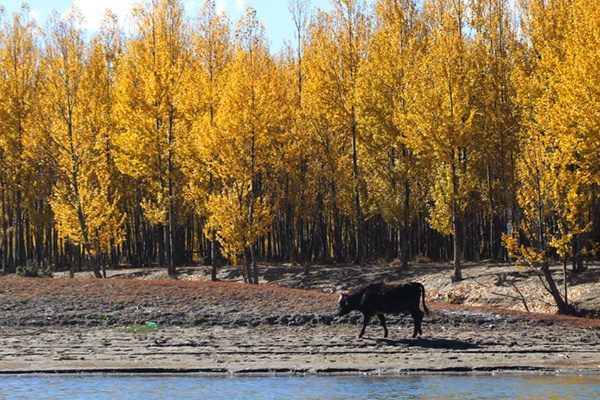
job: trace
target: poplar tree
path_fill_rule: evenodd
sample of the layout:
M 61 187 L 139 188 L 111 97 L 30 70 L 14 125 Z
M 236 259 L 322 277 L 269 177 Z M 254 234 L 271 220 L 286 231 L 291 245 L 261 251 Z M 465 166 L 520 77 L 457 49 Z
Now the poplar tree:
M 558 76 L 555 80 L 556 102 L 548 111 L 552 131 L 557 133 L 559 149 L 556 169 L 558 178 L 555 182 L 555 195 L 562 200 L 555 205 L 559 208 L 559 234 L 554 239 L 553 244 L 566 265 L 567 259 L 572 258 L 574 272 L 581 272 L 583 268 L 583 257 L 595 251 L 596 244 L 590 241 L 589 235 L 593 226 L 593 208 L 594 198 L 598 196 L 598 185 L 600 181 L 600 169 L 597 156 L 599 150 L 600 118 L 598 111 L 600 104 L 600 73 L 597 68 L 600 57 L 600 52 L 597 46 L 600 42 L 600 28 L 597 23 L 600 16 L 600 4 L 595 2 L 573 1 L 571 7 L 571 14 L 564 46 L 564 57 L 555 71 Z
M 93 204 L 95 208 L 94 217 L 94 226 L 89 229 L 93 232 L 95 245 L 103 259 L 103 266 L 109 259 L 113 267 L 118 267 L 117 247 L 124 241 L 123 228 L 125 217 L 122 199 L 124 190 L 122 177 L 115 164 L 114 157 L 115 148 L 114 137 L 116 133 L 117 126 L 114 113 L 114 106 L 117 101 L 116 96 L 117 72 L 122 50 L 122 33 L 119 27 L 118 17 L 108 10 L 101 21 L 99 32 L 93 36 L 90 45 L 89 59 L 86 67 L 84 88 L 87 94 L 85 117 L 86 126 L 93 134 L 95 138 L 94 156 L 95 172 L 94 184 L 98 186 L 101 196 Z
M 19 12 L 14 14 L 6 21 L 1 19 L 5 14 L 0 13 L 1 28 L 0 37 L 0 95 L 3 99 L 0 103 L 0 174 L 2 239 L 0 245 L 2 256 L 1 262 L 4 273 L 13 273 L 16 266 L 25 266 L 28 260 L 34 258 L 30 248 L 27 252 L 24 228 L 24 222 L 35 214 L 36 210 L 27 206 L 35 204 L 35 191 L 30 184 L 35 181 L 38 185 L 44 185 L 36 177 L 35 162 L 29 149 L 34 146 L 35 106 L 39 89 L 39 62 L 40 58 L 39 43 L 40 32 L 34 20 L 29 16 L 29 8 L 24 5 Z
M 186 196 L 193 206 L 197 214 L 203 218 L 208 218 L 207 204 L 209 196 L 222 190 L 222 183 L 211 167 L 217 157 L 219 128 L 217 124 L 217 115 L 221 106 L 223 91 L 226 83 L 227 69 L 232 57 L 230 22 L 225 14 L 219 14 L 215 2 L 211 0 L 205 2 L 196 19 L 191 39 L 192 63 L 192 71 L 191 80 L 196 84 L 188 86 L 188 100 L 186 106 L 189 114 L 192 118 L 190 133 L 183 142 L 183 150 L 185 155 L 182 159 L 182 166 L 189 181 Z M 216 280 L 219 257 L 219 247 L 215 230 L 211 229 L 207 234 L 210 239 L 211 280 Z
M 425 53 L 419 64 L 420 70 L 412 76 L 418 86 L 412 91 L 410 120 L 416 128 L 409 139 L 410 145 L 419 156 L 427 159 L 430 169 L 432 186 L 431 193 L 432 203 L 429 208 L 429 224 L 443 235 L 453 235 L 454 271 L 451 281 L 462 281 L 461 262 L 465 211 L 476 187 L 475 173 L 478 160 L 477 125 L 478 109 L 475 61 L 470 53 L 468 35 L 469 27 L 467 2 L 462 0 L 431 0 L 424 3 L 424 16 L 428 34 Z
M 189 116 L 185 114 L 186 88 L 189 83 L 190 61 L 189 31 L 182 4 L 176 0 L 149 0 L 135 7 L 133 13 L 135 32 L 126 45 L 119 72 L 118 96 L 119 102 L 116 110 L 120 131 L 116 137 L 117 147 L 115 160 L 121 172 L 132 177 L 142 189 L 141 205 L 145 218 L 162 232 L 162 240 L 159 240 L 161 264 L 166 264 L 169 276 L 175 276 L 174 237 L 177 224 L 177 206 L 181 201 L 182 176 L 178 159 L 178 143 L 189 131 Z
M 50 200 L 58 232 L 61 237 L 82 246 L 87 259 L 96 277 L 106 276 L 100 271 L 99 260 L 100 253 L 108 251 L 110 240 L 118 236 L 119 224 L 115 198 L 109 195 L 110 180 L 104 163 L 98 164 L 105 156 L 103 139 L 106 135 L 106 120 L 111 118 L 104 111 L 103 105 L 107 103 L 103 91 L 104 85 L 98 85 L 98 80 L 103 78 L 102 65 L 103 60 L 94 55 L 84 40 L 85 34 L 82 28 L 83 18 L 76 8 L 72 8 L 63 19 L 55 12 L 49 23 L 45 37 L 45 55 L 42 61 L 42 67 L 45 71 L 42 82 L 40 136 L 38 140 L 50 161 L 53 175 L 53 193 Z
M 363 0 L 332 0 L 333 12 L 328 15 L 321 13 L 313 24 L 310 47 L 308 56 L 307 88 L 310 92 L 309 109 L 316 139 L 320 142 L 322 155 L 325 161 L 333 205 L 334 233 L 334 253 L 338 259 L 342 258 L 342 228 L 340 210 L 348 207 L 347 203 L 343 204 L 341 200 L 349 200 L 351 205 L 344 213 L 352 217 L 353 259 L 356 264 L 361 263 L 363 258 L 363 202 L 366 195 L 364 188 L 364 178 L 361 172 L 359 118 L 358 100 L 360 75 L 367 55 L 367 45 L 371 27 L 366 4 Z
M 478 77 L 477 82 L 476 100 L 479 104 L 480 114 L 477 135 L 481 137 L 478 142 L 481 146 L 482 164 L 477 166 L 481 200 L 475 209 L 481 209 L 488 221 L 482 220 L 483 224 L 487 223 L 487 238 L 483 227 L 481 240 L 488 244 L 487 248 L 482 248 L 481 252 L 494 259 L 507 260 L 501 245 L 501 235 L 508 223 L 514 223 L 509 213 L 513 209 L 516 196 L 515 171 L 515 158 L 517 157 L 518 113 L 514 75 L 518 45 L 513 8 L 508 0 L 478 0 L 472 3 L 473 15 L 471 24 L 473 28 L 472 52 Z
M 308 236 L 306 232 L 310 225 L 315 223 L 313 219 L 317 209 L 316 204 L 315 186 L 309 183 L 310 177 L 309 167 L 311 156 L 310 136 L 307 121 L 305 89 L 306 70 L 305 61 L 309 30 L 309 26 L 312 16 L 311 4 L 309 0 L 288 0 L 288 7 L 294 27 L 294 39 L 292 43 L 285 47 L 280 58 L 279 67 L 287 76 L 287 92 L 290 99 L 290 125 L 285 131 L 285 146 L 282 176 L 278 184 L 281 201 L 278 214 L 280 228 L 279 233 L 281 240 L 281 256 L 288 258 L 293 264 L 298 263 L 303 264 L 312 256 Z
M 284 107 L 281 77 L 270 55 L 263 28 L 256 18 L 256 12 L 247 6 L 246 14 L 237 24 L 234 53 L 228 69 L 228 79 L 223 91 L 222 102 L 217 115 L 218 136 L 214 138 L 217 157 L 211 164 L 211 169 L 225 185 L 221 191 L 210 196 L 208 204 L 209 218 L 209 229 L 214 229 L 227 255 L 238 265 L 241 258 L 245 267 L 241 270 L 248 282 L 258 284 L 257 255 L 257 240 L 271 229 L 274 206 L 269 188 L 278 154 L 277 135 L 281 113 Z
M 520 65 L 518 100 L 522 109 L 521 156 L 517 162 L 519 183 L 518 200 L 523 213 L 518 232 L 505 238 L 506 245 L 514 256 L 523 260 L 529 268 L 540 273 L 545 287 L 555 300 L 559 313 L 569 314 L 575 311 L 568 299 L 567 259 L 585 250 L 578 239 L 592 229 L 591 207 L 593 196 L 597 163 L 589 164 L 587 155 L 596 132 L 594 117 L 580 112 L 579 98 L 575 100 L 576 93 L 589 98 L 593 85 L 587 86 L 591 78 L 596 79 L 598 75 L 593 69 L 584 69 L 589 62 L 597 58 L 597 49 L 581 56 L 577 43 L 588 40 L 593 41 L 598 32 L 597 24 L 588 22 L 588 16 L 598 15 L 598 6 L 583 2 L 543 1 L 531 0 L 522 3 L 524 14 L 524 31 L 530 46 L 524 50 L 522 57 L 526 62 Z M 563 259 L 563 283 L 562 294 L 555 281 L 550 265 L 554 253 Z M 521 242 L 517 234 L 525 236 L 528 242 Z
M 425 173 L 422 164 L 411 148 L 407 146 L 407 133 L 411 128 L 408 121 L 410 88 L 413 84 L 410 70 L 414 68 L 423 44 L 420 38 L 423 32 L 417 5 L 413 0 L 380 0 L 375 3 L 375 27 L 369 51 L 369 59 L 361 80 L 360 104 L 361 110 L 361 126 L 364 131 L 365 169 L 368 173 L 367 186 L 375 209 L 398 234 L 391 238 L 393 249 L 391 256 L 396 256 L 399 241 L 402 268 L 407 270 L 409 259 L 409 229 L 419 212 L 423 210 L 426 194 Z

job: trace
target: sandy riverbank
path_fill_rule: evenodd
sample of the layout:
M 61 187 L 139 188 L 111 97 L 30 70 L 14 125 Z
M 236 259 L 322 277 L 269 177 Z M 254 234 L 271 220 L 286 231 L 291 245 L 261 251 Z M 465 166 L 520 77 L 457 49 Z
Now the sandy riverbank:
M 322 325 L 245 327 L 206 326 L 189 328 L 167 327 L 148 333 L 131 333 L 122 328 L 47 327 L 33 331 L 29 328 L 4 328 L 0 342 L 0 371 L 4 373 L 79 373 L 83 372 L 178 373 L 236 374 L 247 373 L 275 374 L 384 373 L 392 374 L 418 372 L 524 372 L 559 373 L 600 373 L 600 344 L 597 331 L 557 326 L 534 327 L 500 321 L 490 321 L 482 325 L 449 322 L 445 324 L 426 324 L 427 333 L 421 339 L 405 339 L 408 328 L 402 326 L 402 333 L 395 329 L 390 339 L 379 339 L 379 327 L 369 327 L 369 338 L 357 339 L 355 325 L 326 326 Z

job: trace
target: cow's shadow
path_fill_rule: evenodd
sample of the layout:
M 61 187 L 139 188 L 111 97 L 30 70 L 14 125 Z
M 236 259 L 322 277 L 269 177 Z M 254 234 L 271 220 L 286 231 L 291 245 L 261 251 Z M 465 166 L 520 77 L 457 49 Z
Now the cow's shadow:
M 397 340 L 382 338 L 368 338 L 364 337 L 363 339 L 373 341 L 378 344 L 382 344 L 390 346 L 400 346 L 417 347 L 437 349 L 465 350 L 470 349 L 478 349 L 482 347 L 475 344 L 457 340 L 446 339 L 426 338 L 402 339 Z

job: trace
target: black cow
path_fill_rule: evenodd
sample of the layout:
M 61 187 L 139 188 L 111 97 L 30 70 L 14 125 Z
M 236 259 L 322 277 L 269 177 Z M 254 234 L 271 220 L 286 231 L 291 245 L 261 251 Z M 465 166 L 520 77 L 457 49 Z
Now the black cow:
M 380 281 L 355 288 L 348 293 L 342 294 L 339 300 L 339 309 L 336 316 L 342 316 L 347 314 L 354 310 L 362 312 L 364 316 L 363 326 L 358 338 L 361 338 L 364 334 L 366 328 L 372 316 L 377 315 L 384 329 L 384 337 L 388 337 L 388 330 L 386 326 L 384 314 L 397 314 L 403 312 L 410 312 L 414 321 L 414 329 L 413 338 L 422 333 L 421 326 L 424 314 L 419 307 L 419 303 L 422 297 L 423 309 L 429 316 L 429 312 L 425 303 L 425 288 L 421 283 L 415 282 L 388 282 Z

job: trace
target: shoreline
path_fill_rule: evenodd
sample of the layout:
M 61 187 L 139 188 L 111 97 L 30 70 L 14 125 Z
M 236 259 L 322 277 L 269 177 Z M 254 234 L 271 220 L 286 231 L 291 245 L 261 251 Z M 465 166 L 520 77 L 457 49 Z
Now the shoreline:
M 471 334 L 472 326 L 443 325 L 429 322 L 424 337 L 415 339 L 401 338 L 402 333 L 408 333 L 410 327 L 406 324 L 390 329 L 391 338 L 383 339 L 378 325 L 370 325 L 367 330 L 368 338 L 357 339 L 355 335 L 359 326 L 355 324 L 306 326 L 226 327 L 220 326 L 180 327 L 165 327 L 151 333 L 133 334 L 116 327 L 48 327 L 33 335 L 26 335 L 31 328 L 5 328 L 0 343 L 0 375 L 80 375 L 84 374 L 189 375 L 226 377 L 257 376 L 321 376 L 342 375 L 387 376 L 425 374 L 600 375 L 600 342 L 596 340 L 597 332 L 573 327 L 543 327 L 546 332 L 523 336 L 522 329 L 512 324 Z M 584 349 L 568 341 L 575 338 L 586 344 Z
M 166 369 L 138 369 L 74 370 L 8 371 L 0 371 L 0 377 L 5 376 L 100 376 L 123 376 L 127 375 L 144 376 L 190 376 L 212 378 L 240 378 L 253 377 L 260 378 L 267 377 L 284 378 L 289 377 L 300 378 L 337 376 L 342 377 L 353 377 L 357 376 L 374 377 L 423 376 L 434 376 L 438 375 L 457 376 L 564 376 L 579 376 L 600 377 L 600 373 L 587 371 L 583 372 L 567 370 L 541 369 L 536 368 L 530 369 L 519 367 L 491 369 L 464 369 L 436 370 L 424 369 L 392 371 L 360 370 L 288 370 L 245 370 L 241 371 L 192 369 L 188 370 Z

